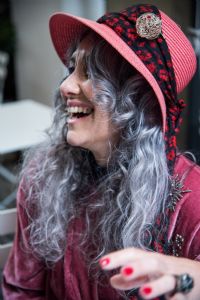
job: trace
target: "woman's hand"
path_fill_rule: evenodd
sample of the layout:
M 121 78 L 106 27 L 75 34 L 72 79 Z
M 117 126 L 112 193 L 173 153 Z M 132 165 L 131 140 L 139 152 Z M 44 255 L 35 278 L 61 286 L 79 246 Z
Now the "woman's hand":
M 111 285 L 115 288 L 121 290 L 129 290 L 135 288 L 139 288 L 140 295 L 145 299 L 151 299 L 165 294 L 169 300 L 200 300 L 200 262 L 184 258 L 180 258 L 142 250 L 134 248 L 129 248 L 110 253 L 100 259 L 100 265 L 103 270 L 111 270 L 119 268 L 119 272 L 110 278 Z M 181 275 L 185 273 L 189 274 L 194 279 L 194 286 L 190 292 L 186 294 L 181 293 L 177 293 L 172 296 L 174 290 L 176 285 L 176 279 L 174 275 Z

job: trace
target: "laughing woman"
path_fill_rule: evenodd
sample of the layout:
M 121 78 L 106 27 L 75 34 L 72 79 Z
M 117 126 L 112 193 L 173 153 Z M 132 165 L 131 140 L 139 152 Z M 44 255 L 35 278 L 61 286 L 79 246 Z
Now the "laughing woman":
M 18 208 L 18 225 L 14 244 L 4 271 L 3 282 L 4 299 L 99 300 L 136 299 L 181 299 L 196 300 L 200 299 L 200 168 L 187 158 L 176 151 L 176 136 L 180 123 L 180 114 L 184 104 L 177 96 L 190 81 L 195 71 L 196 65 L 194 50 L 178 25 L 165 14 L 152 5 L 135 5 L 119 13 L 106 14 L 96 22 L 62 13 L 53 15 L 50 20 L 50 30 L 53 43 L 58 54 L 68 71 L 67 75 L 61 83 L 55 102 L 55 118 L 46 142 L 29 152 L 25 159 L 17 198 Z

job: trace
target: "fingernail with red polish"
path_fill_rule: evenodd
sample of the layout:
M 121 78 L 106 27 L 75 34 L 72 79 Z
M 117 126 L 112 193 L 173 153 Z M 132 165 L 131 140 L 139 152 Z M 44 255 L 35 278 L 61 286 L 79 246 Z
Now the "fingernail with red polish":
M 122 271 L 123 275 L 128 276 L 129 276 L 134 273 L 134 269 L 131 267 L 125 267 Z
M 141 289 L 141 291 L 144 295 L 148 295 L 152 293 L 152 288 L 150 287 L 143 287 L 145 288 Z
M 102 268 L 106 266 L 110 263 L 110 259 L 108 258 L 104 258 L 100 259 L 99 263 Z

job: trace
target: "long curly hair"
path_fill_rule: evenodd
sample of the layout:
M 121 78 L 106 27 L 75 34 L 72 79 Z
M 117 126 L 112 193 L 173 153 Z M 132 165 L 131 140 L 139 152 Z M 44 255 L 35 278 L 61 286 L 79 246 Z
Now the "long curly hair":
M 80 249 L 84 254 L 86 260 L 90 266 L 96 263 L 99 257 L 111 251 L 132 246 L 148 250 L 151 242 L 151 230 L 154 225 L 156 216 L 164 211 L 169 191 L 169 173 L 167 165 L 160 110 L 158 103 L 153 91 L 144 78 L 105 41 L 99 37 L 95 42 L 90 55 L 87 60 L 88 67 L 94 92 L 94 101 L 109 113 L 111 121 L 119 130 L 120 137 L 118 143 L 110 146 L 110 154 L 106 166 L 102 167 L 98 166 L 93 155 L 89 150 L 69 145 L 66 140 L 67 132 L 67 125 L 66 102 L 57 91 L 55 99 L 55 114 L 52 126 L 45 141 L 34 149 L 32 149 L 26 154 L 22 171 L 22 176 L 27 188 L 26 207 L 29 218 L 29 224 L 28 228 L 31 248 L 35 254 L 42 258 L 48 263 L 54 263 L 64 256 L 67 243 L 68 226 L 77 220 L 81 221 L 82 230 L 76 233 L 80 238 Z M 145 237 L 145 233 L 148 233 L 148 242 Z

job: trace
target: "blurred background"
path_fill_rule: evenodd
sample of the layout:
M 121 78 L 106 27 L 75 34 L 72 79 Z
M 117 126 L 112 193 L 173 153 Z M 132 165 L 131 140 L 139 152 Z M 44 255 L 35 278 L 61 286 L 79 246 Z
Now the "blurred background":
M 63 67 L 53 48 L 50 39 L 48 28 L 48 24 L 49 16 L 54 12 L 63 10 L 67 12 L 92 19 L 96 19 L 106 11 L 118 11 L 123 8 L 138 2 L 133 0 L 59 0 L 0 0 L 0 51 L 6 52 L 8 56 L 7 69 L 7 73 L 4 79 L 4 87 L 1 79 L 0 91 L 3 92 L 3 102 L 14 101 L 21 99 L 31 98 L 41 103 L 51 106 L 55 90 L 62 78 L 64 72 Z M 196 51 L 198 55 L 200 46 L 199 35 L 200 26 L 199 0 L 149 0 L 148 2 L 156 5 L 177 21 L 195 45 Z M 197 100 L 198 88 L 198 79 L 196 90 L 190 88 L 182 95 L 188 103 L 188 107 L 185 111 L 186 118 L 180 135 L 179 142 L 180 148 L 184 150 L 189 149 L 195 151 L 197 155 L 200 147 L 199 134 L 199 104 Z
M 12 212 L 10 219 L 14 218 L 13 211 L 8 211 L 15 208 L 15 199 L 18 168 L 23 150 L 39 142 L 40 138 L 33 138 L 29 140 L 24 132 L 24 140 L 18 143 L 22 135 L 22 131 L 26 126 L 29 133 L 33 130 L 41 131 L 47 128 L 51 121 L 51 109 L 55 91 L 64 74 L 64 67 L 57 56 L 51 43 L 48 27 L 48 21 L 51 14 L 58 11 L 63 11 L 95 20 L 107 11 L 117 11 L 139 2 L 131 0 L 27 0 L 0 0 L 0 252 L 2 247 L 6 258 L 8 251 L 4 246 L 8 241 L 12 230 L 1 232 L 1 219 L 10 220 L 8 215 L 3 214 Z M 187 106 L 183 114 L 184 122 L 178 140 L 179 149 L 193 151 L 199 164 L 200 160 L 200 72 L 199 61 L 200 51 L 200 0 L 148 0 L 147 3 L 152 3 L 172 17 L 182 28 L 193 44 L 198 60 L 198 66 L 196 74 L 189 87 L 179 96 L 185 99 Z M 0 260 L 0 269 L 5 262 Z M 15 135 L 16 143 L 11 135 Z M 39 127 L 35 128 L 37 122 Z M 20 122 L 21 127 L 17 128 Z M 10 146 L 11 138 L 13 142 Z
M 63 75 L 64 70 L 55 52 L 51 43 L 48 28 L 48 20 L 50 15 L 54 12 L 63 10 L 67 12 L 92 19 L 96 19 L 106 11 L 117 11 L 123 8 L 138 2 L 133 0 L 72 0 L 17 0 L 0 0 L 0 51 L 5 51 L 9 56 L 7 68 L 7 74 L 3 89 L 3 102 L 16 101 L 22 99 L 30 98 L 47 105 L 51 106 L 55 90 L 59 83 Z M 190 39 L 198 39 L 200 34 L 198 30 L 194 31 L 194 27 L 199 28 L 200 18 L 198 7 L 199 0 L 167 0 L 149 0 L 148 2 L 156 5 L 178 22 Z M 195 136 L 198 131 L 198 127 L 188 131 L 189 126 L 188 119 L 184 123 L 184 127 L 181 133 L 180 142 L 181 148 L 186 149 L 196 148 L 200 142 L 197 137 L 192 141 L 191 135 Z M 184 92 L 184 98 L 189 102 L 189 106 L 194 105 L 191 92 Z M 197 111 L 195 108 L 196 120 L 197 118 Z M 190 121 L 194 122 L 193 117 Z

